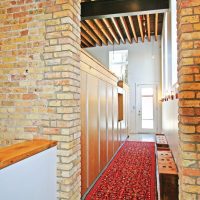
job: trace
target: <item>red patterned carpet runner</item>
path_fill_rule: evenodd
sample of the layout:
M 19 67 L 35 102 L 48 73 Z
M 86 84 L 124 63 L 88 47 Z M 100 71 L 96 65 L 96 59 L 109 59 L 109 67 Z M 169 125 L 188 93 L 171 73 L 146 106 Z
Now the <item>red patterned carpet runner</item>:
M 156 194 L 156 180 L 155 147 L 155 143 L 151 142 L 133 142 L 127 141 L 122 147 L 102 175 L 88 194 L 85 199 L 88 200 L 155 200 Z

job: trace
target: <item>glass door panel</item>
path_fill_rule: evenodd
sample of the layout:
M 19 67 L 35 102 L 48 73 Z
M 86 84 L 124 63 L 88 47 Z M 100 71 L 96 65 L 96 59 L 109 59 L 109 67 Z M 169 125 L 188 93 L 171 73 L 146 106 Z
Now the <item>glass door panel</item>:
M 154 85 L 138 85 L 137 92 L 137 108 L 136 112 L 137 116 L 137 132 L 152 132 L 156 131 L 157 127 L 156 116 L 156 99 L 157 95 L 156 86 Z

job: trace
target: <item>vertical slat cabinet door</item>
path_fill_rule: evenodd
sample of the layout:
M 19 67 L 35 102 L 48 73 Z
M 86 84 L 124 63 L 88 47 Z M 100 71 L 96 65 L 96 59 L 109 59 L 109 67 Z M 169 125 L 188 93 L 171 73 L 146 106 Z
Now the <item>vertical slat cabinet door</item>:
M 106 95 L 106 83 L 103 81 L 99 80 L 99 120 L 100 138 L 100 168 L 101 170 L 106 166 L 107 162 L 107 140 L 106 123 Z
M 82 195 L 85 193 L 88 186 L 88 162 L 87 164 L 88 156 L 88 150 L 87 152 L 88 143 L 87 138 L 88 140 L 87 129 L 87 120 L 88 116 L 87 115 L 87 76 L 86 72 L 81 71 L 81 191 Z
M 126 123 L 127 137 L 129 134 L 129 121 L 130 115 L 129 102 L 129 97 L 130 99 L 129 94 L 129 90 L 127 90 L 126 95 L 127 95 L 126 98 L 126 111 L 127 109 L 126 118 Z
M 127 90 L 127 135 L 129 135 L 129 129 L 130 123 L 129 125 L 130 121 L 130 115 L 129 102 L 129 98 L 130 98 L 129 94 L 129 90 Z
M 113 136 L 114 140 L 113 138 L 114 142 L 114 153 L 116 152 L 119 146 L 118 131 L 118 92 L 117 87 L 113 87 Z
M 124 116 L 125 122 L 125 130 L 124 131 L 125 135 L 125 139 L 126 139 L 128 135 L 127 128 L 127 124 L 128 126 L 127 122 L 128 118 L 127 113 L 128 115 L 128 110 L 126 109 L 128 109 L 127 105 L 128 107 L 127 100 L 127 91 L 125 91 L 125 118 Z
M 122 122 L 118 121 L 118 137 L 120 145 L 121 145 L 122 139 L 122 134 L 121 127 L 121 123 Z
M 126 92 L 124 89 L 123 96 L 123 111 L 124 109 L 123 116 L 123 121 L 121 122 L 122 136 L 122 141 L 124 142 L 126 138 Z
M 88 169 L 89 177 L 89 186 L 93 182 L 99 173 L 99 146 L 98 119 L 98 79 L 93 76 L 88 74 L 87 84 L 88 94 L 88 155 L 89 155 L 88 159 L 89 165 Z
M 108 160 L 109 162 L 113 155 L 113 133 L 112 120 L 113 110 L 112 112 L 113 106 L 112 107 L 113 101 L 113 90 L 112 85 L 108 84 L 107 85 L 107 126 L 108 142 Z

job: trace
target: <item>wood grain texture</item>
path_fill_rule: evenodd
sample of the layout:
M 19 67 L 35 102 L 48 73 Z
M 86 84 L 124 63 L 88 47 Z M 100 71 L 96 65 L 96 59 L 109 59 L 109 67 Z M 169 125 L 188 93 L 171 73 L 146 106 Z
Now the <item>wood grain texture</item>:
M 86 25 L 91 24 L 89 28 L 90 32 L 86 29 L 81 28 L 81 31 L 84 31 L 90 37 L 94 39 L 95 45 L 99 44 L 95 41 L 94 35 L 102 41 L 106 45 L 107 45 L 106 40 L 111 44 L 120 44 L 120 40 L 125 44 L 127 40 L 130 44 L 134 39 L 137 44 L 141 37 L 142 42 L 151 42 L 151 36 L 155 36 L 157 41 L 158 35 L 162 35 L 162 30 L 164 18 L 164 12 L 159 12 L 151 10 L 151 12 L 143 12 L 145 13 L 140 12 L 133 15 L 127 14 L 130 16 L 119 15 L 117 18 L 116 14 L 109 16 L 101 16 L 99 19 L 98 17 L 81 19 L 81 23 L 85 23 Z M 83 48 L 92 47 L 92 46 L 87 46 L 84 41 L 81 40 L 81 44 L 83 45 Z M 116 0 L 117 1 L 113 1 L 113 6 L 115 6 L 115 2 L 121 2 Z M 91 1 L 92 4 L 96 4 L 98 0 L 95 0 L 95 3 Z M 93 11 L 97 12 L 98 8 Z M 157 13 L 157 17 L 155 17 L 156 15 Z M 102 1 L 106 2 L 105 0 Z M 145 37 L 148 36 L 148 38 Z
M 88 47 L 92 45 L 83 37 L 81 38 L 83 39 L 81 39 L 83 43 L 84 44 Z
M 159 40 L 158 39 L 158 13 L 156 13 L 155 16 L 155 41 Z
M 123 43 L 125 44 L 125 40 L 123 36 L 122 32 L 118 23 L 116 19 L 117 18 L 111 18 L 114 25 Z
M 178 173 L 177 168 L 175 162 L 173 158 L 172 152 L 169 150 L 167 151 L 159 151 L 157 152 L 158 156 L 158 169 L 160 174 L 172 174 L 177 175 Z
M 129 21 L 131 28 L 134 38 L 135 42 L 138 43 L 138 37 L 137 37 L 134 25 L 133 21 L 132 16 L 128 16 Z
M 178 174 L 177 167 L 174 160 L 172 153 L 169 149 L 168 151 L 159 151 L 157 152 L 158 158 L 158 170 L 159 174 L 160 190 L 160 195 L 162 200 L 165 200 L 178 199 Z
M 116 43 L 119 44 L 120 44 L 120 42 L 119 38 L 118 38 L 116 33 L 114 29 L 107 18 L 103 18 L 102 20 L 103 20 L 107 28 L 108 29 L 115 40 Z
M 151 40 L 151 36 L 150 23 L 150 15 L 148 13 L 146 17 L 147 17 L 147 24 L 148 38 L 149 43 Z
M 114 40 L 111 35 L 109 31 L 107 31 L 107 30 L 104 26 L 103 22 L 99 19 L 94 19 L 95 22 L 100 29 L 103 33 L 107 39 L 108 39 L 111 44 L 114 44 Z
M 125 125 L 123 131 L 118 131 L 118 127 L 122 127 L 122 123 L 118 123 L 118 92 L 119 88 L 117 85 L 118 81 L 117 77 L 113 74 L 100 63 L 96 60 L 90 55 L 83 50 L 82 49 L 81 56 L 81 124 L 82 129 L 81 134 L 81 149 L 82 169 L 81 176 L 82 184 L 82 196 L 88 188 L 106 165 L 111 158 L 118 149 L 121 143 L 121 138 L 125 138 L 123 133 L 125 133 L 127 137 L 127 122 L 122 121 Z M 125 83 L 121 83 L 123 87 L 119 89 L 123 92 L 128 91 L 128 87 Z M 126 112 L 128 109 L 126 104 L 126 106 Z M 125 105 L 122 105 L 123 110 Z M 125 103 L 123 99 L 122 97 L 123 102 Z
M 118 94 L 118 121 L 122 121 L 124 118 L 124 114 L 122 113 L 124 113 L 123 98 L 123 94 Z
M 88 35 L 83 31 L 81 31 L 81 35 L 83 39 L 84 38 L 91 46 L 95 46 L 95 42 L 91 39 L 89 35 Z
M 89 184 L 91 184 L 100 172 L 99 159 L 99 147 L 98 118 L 98 79 L 95 77 L 91 75 L 88 75 L 87 83 L 88 93 L 88 158 L 89 162 L 88 160 L 89 167 L 88 165 L 89 180 Z
M 105 45 L 108 45 L 108 42 L 105 36 L 104 36 L 102 32 L 104 31 L 102 30 L 100 26 L 100 28 L 93 22 L 95 21 L 90 20 L 86 20 L 86 22 L 95 33 L 101 40 Z
M 123 100 L 123 106 L 122 104 L 123 108 L 123 119 L 124 120 L 120 121 L 121 125 L 121 140 L 123 143 L 126 139 L 126 117 L 125 119 L 126 115 L 126 111 L 125 108 L 126 110 L 125 103 L 126 98 L 125 100 L 126 97 L 125 95 L 126 95 L 124 91 Z
M 112 119 L 113 119 L 112 109 L 114 108 L 112 107 L 113 101 L 112 103 L 113 95 L 113 89 L 112 85 L 108 84 L 107 87 L 107 123 L 108 131 L 107 129 L 108 138 L 108 142 L 107 140 L 108 146 L 108 160 L 109 162 L 113 155 L 113 126 L 112 122 L 113 123 Z
M 12 145 L 8 147 L 5 147 L 0 149 L 0 169 L 4 168 L 8 166 L 16 163 L 20 161 L 30 157 L 41 152 L 57 145 L 57 142 L 55 141 L 43 140 L 36 139 L 38 140 L 33 140 L 24 142 L 17 144 Z
M 128 26 L 126 22 L 125 17 L 121 16 L 120 19 L 125 32 L 128 40 L 131 45 L 132 41 L 132 40 Z
M 125 112 L 124 111 L 125 115 L 124 117 L 125 121 L 125 136 L 127 139 L 128 133 L 128 93 L 129 92 L 125 91 L 125 94 L 124 99 L 125 97 L 124 102 L 125 102 L 124 105 L 124 110 Z
M 101 41 L 96 35 L 93 31 L 86 23 L 82 22 L 81 23 L 81 28 L 83 28 L 83 30 L 87 33 L 88 33 L 89 36 L 100 46 L 102 46 L 102 42 Z
M 119 141 L 118 132 L 118 91 L 117 87 L 113 87 L 113 134 L 114 150 L 114 154 L 117 151 L 120 145 Z
M 144 35 L 143 31 L 142 24 L 141 16 L 138 15 L 137 17 L 138 19 L 138 23 L 141 37 L 142 42 L 144 42 Z
M 99 81 L 99 89 L 100 107 L 100 114 L 99 120 L 100 138 L 100 168 L 101 170 L 106 166 L 107 162 L 107 127 L 106 110 L 106 104 L 107 100 L 106 89 L 106 83 L 102 81 Z
M 82 186 L 81 189 L 81 193 L 84 194 L 84 193 L 88 187 L 88 130 L 88 118 L 87 107 L 88 109 L 87 100 L 87 76 L 86 72 L 82 71 L 81 72 L 81 178 L 82 176 L 81 182 Z

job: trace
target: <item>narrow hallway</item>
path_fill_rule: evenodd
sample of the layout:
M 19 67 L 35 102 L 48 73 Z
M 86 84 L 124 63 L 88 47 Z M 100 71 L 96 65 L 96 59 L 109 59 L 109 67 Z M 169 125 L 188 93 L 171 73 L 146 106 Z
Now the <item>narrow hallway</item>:
M 121 147 L 112 160 L 108 166 L 103 172 L 89 192 L 85 195 L 84 199 L 89 200 L 93 199 L 98 200 L 107 199 L 109 200 L 113 199 L 123 200 L 121 199 L 144 200 L 156 200 L 156 171 L 155 142 L 144 142 L 144 140 L 152 140 L 152 137 L 138 135 L 137 141 L 131 141 L 131 139 L 127 140 Z M 139 141 L 141 137 L 143 137 L 143 141 Z
M 178 179 L 177 168 L 165 136 L 159 133 L 155 134 L 144 134 L 140 133 L 138 134 L 130 134 L 126 142 L 124 142 L 108 164 L 102 171 L 92 185 L 83 196 L 82 199 L 91 200 L 117 200 L 129 199 L 132 200 L 155 200 L 165 199 L 174 200 L 178 198 Z

